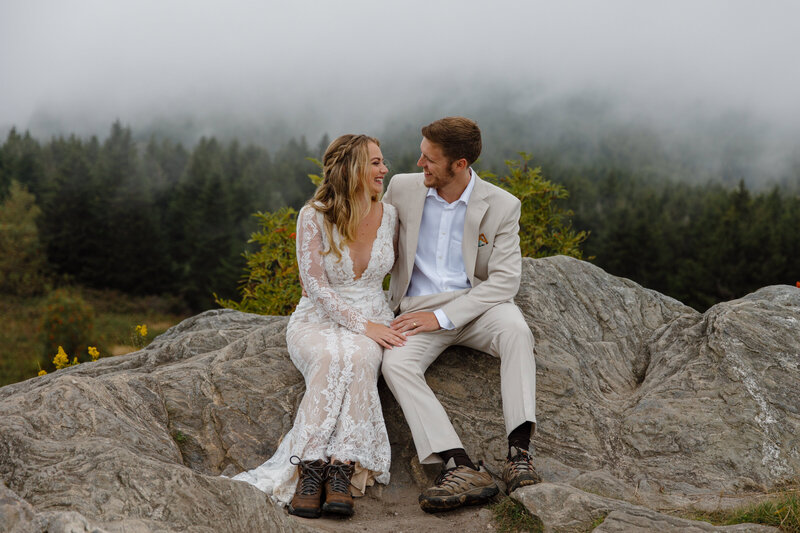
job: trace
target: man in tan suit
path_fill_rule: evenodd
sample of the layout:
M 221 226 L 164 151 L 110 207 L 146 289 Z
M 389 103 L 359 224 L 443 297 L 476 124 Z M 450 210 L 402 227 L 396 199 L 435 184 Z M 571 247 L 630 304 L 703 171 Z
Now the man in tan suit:
M 470 167 L 481 152 L 481 135 L 476 122 L 465 118 L 447 117 L 422 128 L 421 156 L 418 163 L 423 173 L 394 175 L 383 200 L 399 209 L 398 257 L 391 274 L 390 305 L 398 315 L 391 327 L 407 335 L 407 344 L 385 351 L 382 368 L 383 376 L 402 408 L 409 425 L 421 463 L 444 462 L 444 468 L 435 485 L 420 494 L 420 504 L 424 511 L 433 512 L 484 502 L 499 492 L 490 475 L 470 460 L 445 411 L 423 378 L 427 367 L 450 345 L 465 345 L 488 353 L 501 359 L 501 390 L 509 452 L 503 474 L 509 493 L 518 487 L 539 482 L 528 449 L 535 422 L 535 369 L 533 336 L 513 299 L 519 288 L 521 265 L 519 242 L 520 201 L 509 193 L 480 179 Z

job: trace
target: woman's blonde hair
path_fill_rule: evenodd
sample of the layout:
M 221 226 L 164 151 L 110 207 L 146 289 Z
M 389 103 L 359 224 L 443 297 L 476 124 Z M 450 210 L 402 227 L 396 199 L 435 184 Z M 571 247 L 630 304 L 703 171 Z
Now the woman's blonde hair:
M 368 146 L 370 142 L 380 146 L 378 139 L 364 135 L 347 134 L 337 138 L 328 146 L 323 157 L 323 173 L 322 180 L 309 204 L 315 209 L 323 214 L 325 231 L 330 247 L 322 255 L 333 252 L 339 261 L 343 255 L 332 237 L 334 224 L 342 238 L 341 244 L 345 245 L 355 240 L 358 226 L 369 211 L 371 201 L 378 199 L 371 197 L 367 184 L 369 177 L 370 162 Z

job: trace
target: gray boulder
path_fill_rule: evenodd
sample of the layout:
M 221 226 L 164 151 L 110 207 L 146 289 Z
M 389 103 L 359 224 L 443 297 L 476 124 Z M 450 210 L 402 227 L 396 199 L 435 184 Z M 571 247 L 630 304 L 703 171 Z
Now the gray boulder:
M 800 471 L 797 438 L 800 421 L 800 289 L 788 286 L 769 287 L 701 314 L 670 298 L 608 274 L 590 264 L 565 257 L 525 260 L 518 301 L 536 338 L 538 427 L 534 441 L 536 464 L 546 483 L 514 493 L 552 531 L 571 531 L 575 522 L 586 530 L 602 511 L 607 516 L 597 531 L 658 529 L 683 520 L 657 511 L 713 510 L 753 501 L 795 479 Z M 258 316 L 217 309 L 183 321 L 137 353 L 83 364 L 0 389 L 0 521 L 10 531 L 336 531 L 363 528 L 390 531 L 408 527 L 425 532 L 451 528 L 486 530 L 490 517 L 475 510 L 430 517 L 417 509 L 413 494 L 432 480 L 436 468 L 419 466 L 401 411 L 382 382 L 380 388 L 393 453 L 392 484 L 369 491 L 353 519 L 342 521 L 293 519 L 252 486 L 222 477 L 255 467 L 271 455 L 289 427 L 304 389 L 303 380 L 288 358 L 285 342 L 286 318 Z M 452 348 L 428 370 L 427 379 L 447 409 L 469 452 L 499 474 L 506 452 L 500 397 L 498 360 L 470 349 Z
M 529 509 L 534 510 L 545 526 L 545 531 L 580 533 L 588 531 L 611 533 L 627 533 L 651 531 L 662 533 L 676 533 L 747 532 L 751 533 L 774 532 L 775 528 L 751 524 L 742 524 L 730 526 L 714 526 L 709 523 L 690 520 L 675 516 L 657 512 L 646 507 L 629 503 L 619 499 L 607 498 L 566 485 L 544 482 L 540 484 L 515 491 L 512 497 L 522 503 Z

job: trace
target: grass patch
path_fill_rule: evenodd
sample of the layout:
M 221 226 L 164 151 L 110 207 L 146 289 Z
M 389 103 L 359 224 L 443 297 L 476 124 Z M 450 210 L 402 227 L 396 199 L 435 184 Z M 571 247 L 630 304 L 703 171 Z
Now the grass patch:
M 511 498 L 505 498 L 500 502 L 490 507 L 493 513 L 496 528 L 499 533 L 511 533 L 524 532 L 539 533 L 543 532 L 544 528 L 540 519 L 531 514 L 523 504 Z
M 0 386 L 20 381 L 37 375 L 40 364 L 44 363 L 41 359 L 41 353 L 44 347 L 39 327 L 43 310 L 43 302 L 46 297 L 31 297 L 25 298 L 16 296 L 2 295 L 0 299 Z
M 732 525 L 746 523 L 753 523 L 777 527 L 782 531 L 789 533 L 800 533 L 800 497 L 797 490 L 793 490 L 776 494 L 768 500 L 750 506 L 729 510 L 722 510 L 698 514 L 691 517 L 692 519 L 706 521 L 716 525 Z
M 607 516 L 607 514 L 602 514 L 595 519 L 590 526 L 590 527 L 589 531 L 593 531 L 593 530 L 601 525 L 604 521 Z
M 173 434 L 173 439 L 180 445 L 184 444 L 187 440 L 187 436 L 180 431 L 175 431 Z
M 90 345 L 99 348 L 101 358 L 138 349 L 133 341 L 146 344 L 170 327 L 190 315 L 175 298 L 154 296 L 136 297 L 113 291 L 105 291 L 77 288 L 73 288 L 94 310 L 95 316 Z M 56 353 L 48 357 L 42 357 L 45 346 L 41 330 L 42 317 L 45 310 L 44 306 L 47 296 L 25 297 L 2 295 L 0 299 L 0 387 L 36 376 L 42 367 L 49 372 L 53 371 L 52 360 Z M 141 324 L 148 324 L 148 335 L 144 338 L 136 339 L 135 326 Z M 87 353 L 79 361 L 84 362 L 91 360 Z

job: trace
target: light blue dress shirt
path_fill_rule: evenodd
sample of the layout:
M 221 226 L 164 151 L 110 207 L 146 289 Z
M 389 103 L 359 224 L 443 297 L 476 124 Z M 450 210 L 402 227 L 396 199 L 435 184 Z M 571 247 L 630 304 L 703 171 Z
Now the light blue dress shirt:
M 471 287 L 464 265 L 462 250 L 464 223 L 468 203 L 475 184 L 475 172 L 470 168 L 470 181 L 461 195 L 456 201 L 449 203 L 440 197 L 435 188 L 429 188 L 425 200 L 413 270 L 407 292 L 407 296 L 419 296 L 459 290 Z M 454 329 L 454 326 L 441 308 L 434 311 L 440 326 L 444 329 Z

